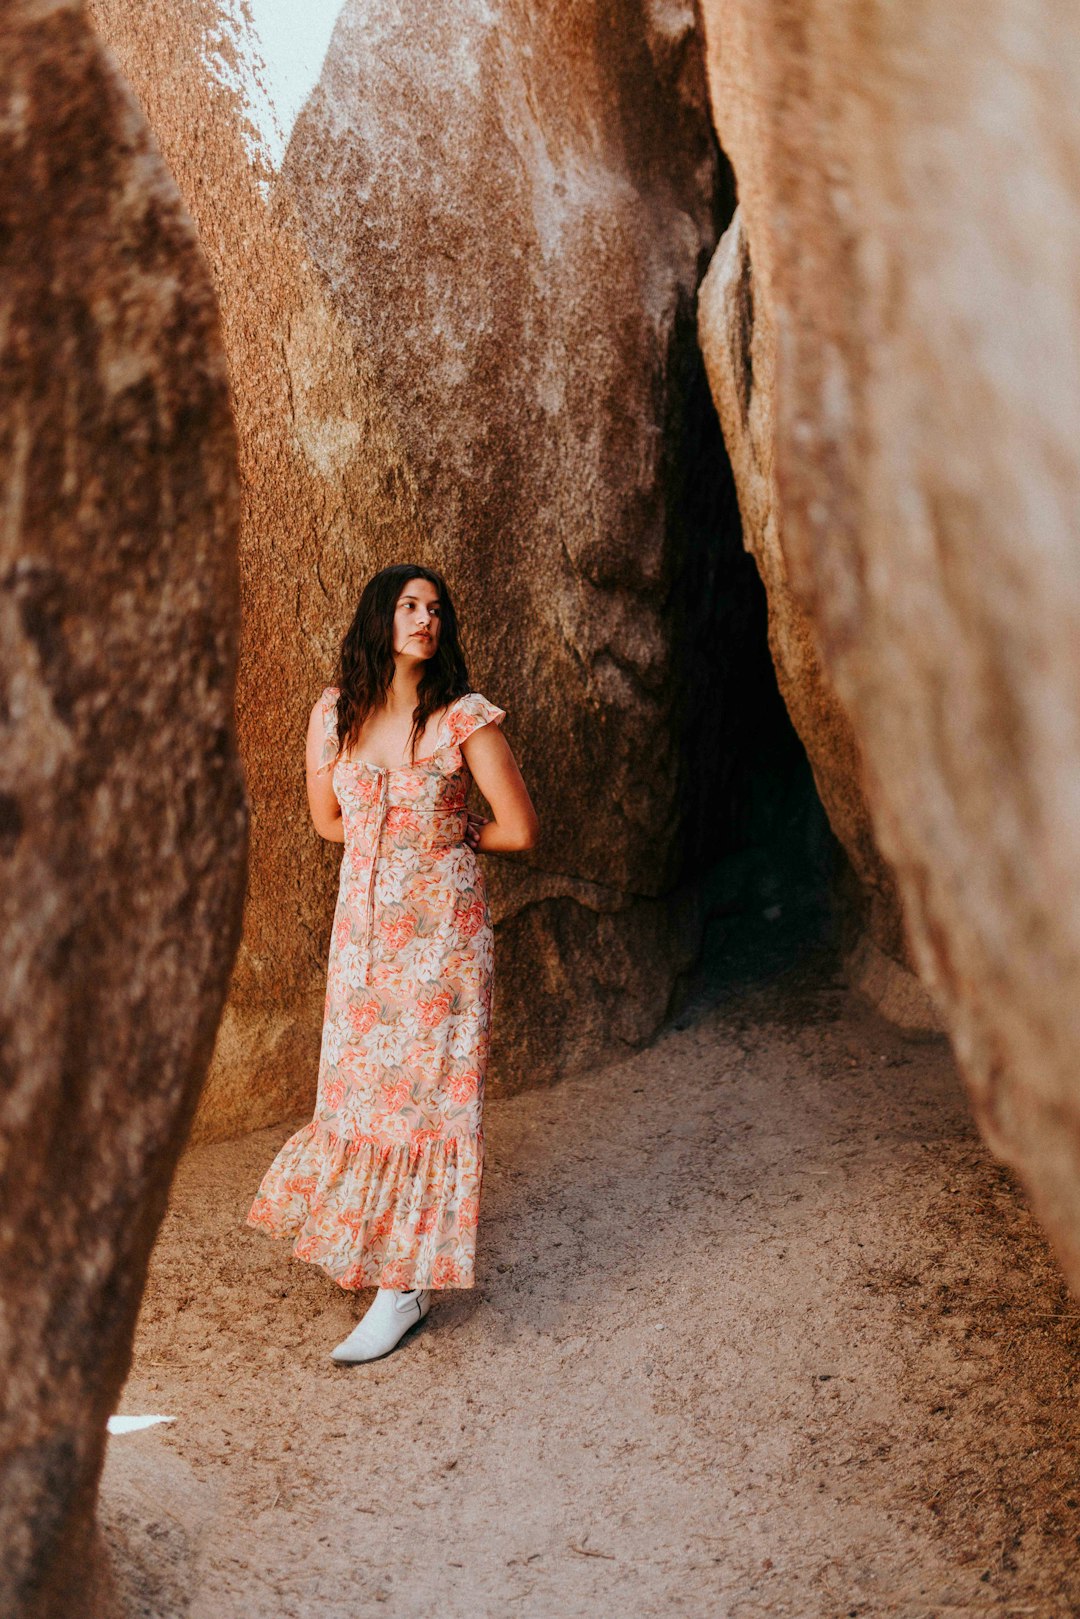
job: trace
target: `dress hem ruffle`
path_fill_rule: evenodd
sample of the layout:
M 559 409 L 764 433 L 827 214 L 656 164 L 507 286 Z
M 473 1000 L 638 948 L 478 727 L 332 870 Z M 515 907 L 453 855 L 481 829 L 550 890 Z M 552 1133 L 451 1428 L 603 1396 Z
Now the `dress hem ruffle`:
M 474 1286 L 475 1241 L 483 1163 L 483 1134 L 447 1137 L 420 1131 L 401 1144 L 370 1137 L 344 1138 L 314 1119 L 285 1141 L 264 1177 L 244 1223 L 273 1237 L 293 1240 L 292 1257 L 317 1265 L 347 1291 L 373 1286 L 396 1288 L 466 1288 Z

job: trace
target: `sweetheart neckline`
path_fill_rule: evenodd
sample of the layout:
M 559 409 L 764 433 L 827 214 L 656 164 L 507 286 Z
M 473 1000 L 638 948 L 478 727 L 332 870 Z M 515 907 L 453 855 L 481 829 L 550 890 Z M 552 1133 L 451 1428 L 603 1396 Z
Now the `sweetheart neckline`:
M 432 754 L 416 760 L 412 764 L 392 767 L 382 767 L 364 759 L 339 754 L 334 764 L 341 763 L 357 764 L 381 774 L 390 774 L 413 770 L 436 757 L 439 752 L 446 751 L 446 747 L 454 744 L 449 744 L 437 750 Z
M 339 754 L 334 761 L 334 765 L 341 762 L 357 764 L 380 774 L 393 774 L 411 770 L 435 758 L 442 752 L 456 744 L 452 740 L 435 748 L 432 753 L 414 761 L 407 765 L 388 767 L 379 766 L 370 761 L 356 757 L 351 757 Z M 461 696 L 452 700 L 444 709 L 440 715 L 436 727 L 436 735 L 442 729 L 451 710 L 461 701 Z M 327 690 L 336 690 L 340 688 L 328 687 Z

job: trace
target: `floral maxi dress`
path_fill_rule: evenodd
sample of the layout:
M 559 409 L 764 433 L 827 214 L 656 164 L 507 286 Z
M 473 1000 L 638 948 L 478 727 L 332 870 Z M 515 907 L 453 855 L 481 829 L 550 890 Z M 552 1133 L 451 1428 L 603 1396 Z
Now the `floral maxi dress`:
M 476 692 L 452 702 L 438 724 L 434 751 L 407 767 L 384 769 L 338 753 L 335 686 L 321 693 L 324 740 L 320 771 L 329 769 L 343 816 L 345 837 L 331 941 L 315 1111 L 311 1122 L 287 1139 L 264 1176 L 245 1223 L 275 1236 L 294 1239 L 293 1256 L 319 1265 L 345 1289 L 472 1286 L 483 1157 L 482 1107 L 492 991 L 493 939 L 486 892 L 477 855 L 464 841 L 470 773 L 459 746 L 473 731 L 506 715 Z

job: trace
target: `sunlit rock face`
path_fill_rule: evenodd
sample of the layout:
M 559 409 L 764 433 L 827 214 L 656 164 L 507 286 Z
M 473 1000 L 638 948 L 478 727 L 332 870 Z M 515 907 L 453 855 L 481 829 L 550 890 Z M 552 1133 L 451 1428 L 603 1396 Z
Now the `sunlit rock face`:
M 75 5 L 12 2 L 0 13 L 0 441 L 0 1017 L 0 1545 L 0 1612 L 37 1619 L 100 1613 L 107 1599 L 91 1531 L 93 1504 L 109 1416 L 124 1379 L 149 1254 L 210 1051 L 240 930 L 245 808 L 231 716 L 239 602 L 235 574 L 237 479 L 224 358 L 208 276 L 189 221 L 136 103 Z
M 238 714 L 255 819 L 245 938 L 199 1129 L 209 1135 L 279 1118 L 311 1102 L 337 856 L 309 827 L 301 773 L 305 723 L 367 576 L 389 562 L 415 558 L 446 570 L 462 612 L 473 684 L 509 710 L 508 730 L 542 815 L 542 842 L 529 861 L 487 861 L 499 927 L 495 1070 L 502 1085 L 527 1085 L 574 1061 L 613 1055 L 653 1031 L 694 939 L 661 898 L 676 879 L 684 801 L 677 708 L 688 638 L 674 634 L 671 600 L 690 550 L 681 444 L 695 359 L 694 290 L 714 245 L 715 152 L 691 7 L 627 3 L 617 18 L 593 0 L 544 8 L 475 0 L 353 0 L 339 6 L 94 0 L 93 13 L 135 86 L 198 226 L 220 294 L 236 402 L 245 502 L 242 561 L 245 614 Z
M 866 793 L 880 847 L 896 872 L 917 965 L 945 1014 L 987 1139 L 1022 1174 L 1076 1281 L 1080 1281 L 1080 382 L 1080 15 L 1042 0 L 913 8 L 849 3 L 803 6 L 706 1 L 710 80 L 718 132 L 736 170 L 757 303 L 768 306 L 776 333 L 775 462 L 784 562 L 863 756 Z

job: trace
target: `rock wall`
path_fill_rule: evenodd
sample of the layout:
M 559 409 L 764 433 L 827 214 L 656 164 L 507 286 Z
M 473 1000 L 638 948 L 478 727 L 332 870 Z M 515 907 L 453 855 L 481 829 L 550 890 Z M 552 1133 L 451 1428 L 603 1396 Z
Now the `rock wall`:
M 91 1521 L 108 1417 L 125 1376 L 148 1257 L 209 1056 L 239 930 L 245 827 L 243 788 L 231 723 L 237 617 L 235 450 L 213 296 L 192 228 L 135 103 L 74 3 L 11 0 L 0 15 L 0 849 L 4 870 L 0 894 L 0 1389 L 0 1611 L 27 1619 L 91 1613 L 103 1591 Z
M 653 1031 L 696 944 L 692 912 L 673 913 L 665 898 L 680 875 L 680 837 L 690 797 L 683 771 L 680 704 L 688 653 L 673 601 L 706 538 L 690 524 L 687 484 L 681 437 L 699 431 L 693 294 L 715 242 L 716 157 L 692 12 L 642 0 L 538 8 L 504 0 L 354 0 L 309 7 L 301 34 L 279 38 L 275 7 L 185 0 L 93 0 L 92 11 L 136 89 L 199 227 L 218 288 L 235 394 L 245 503 L 241 555 L 245 616 L 237 712 L 254 811 L 251 874 L 241 954 L 198 1129 L 206 1136 L 251 1127 L 308 1107 L 313 1093 L 337 852 L 309 827 L 301 773 L 304 727 L 367 575 L 389 562 L 413 557 L 446 570 L 462 610 L 474 684 L 509 709 L 508 731 L 539 805 L 543 841 L 529 861 L 488 861 L 500 938 L 494 1074 L 505 1087 L 524 1086 L 572 1062 L 617 1054 Z M 720 464 L 697 473 L 706 489 L 723 478 Z
M 940 1028 L 937 1012 L 914 970 L 904 932 L 902 908 L 891 869 L 879 851 L 864 791 L 862 762 L 851 724 L 820 658 L 812 622 L 790 581 L 776 480 L 776 332 L 769 292 L 756 282 L 741 211 L 736 209 L 700 288 L 698 300 L 699 337 L 738 492 L 744 539 L 756 562 L 767 592 L 769 645 L 785 704 L 808 754 L 818 791 L 832 828 L 848 856 L 854 881 L 846 883 L 836 902 L 846 915 L 848 977 L 893 1021 L 915 1032 Z
M 903 949 L 898 900 L 891 873 L 877 850 L 860 784 L 860 760 L 850 724 L 822 668 L 810 620 L 791 587 L 783 544 L 775 472 L 775 330 L 768 301 L 755 283 L 741 212 L 735 211 L 699 291 L 699 333 L 707 369 L 737 483 L 744 536 L 760 570 L 769 602 L 769 643 L 785 702 L 808 751 L 824 806 L 868 896 L 870 931 L 886 950 L 899 954 Z
M 1080 828 L 1076 784 L 1080 776 L 1080 281 L 1080 18 L 1043 0 L 893 7 L 883 3 L 705 0 L 709 74 L 717 130 L 735 169 L 755 288 L 775 327 L 774 452 L 784 565 L 856 738 L 877 842 L 896 874 L 916 963 L 949 1025 L 982 1129 L 997 1152 L 1020 1171 L 1076 1282 L 1080 1282 L 1080 906 Z

